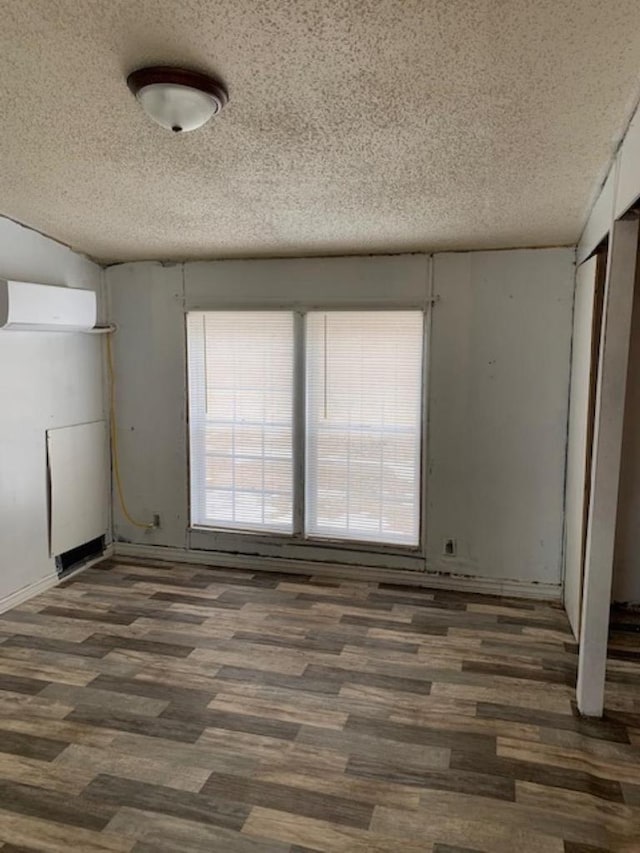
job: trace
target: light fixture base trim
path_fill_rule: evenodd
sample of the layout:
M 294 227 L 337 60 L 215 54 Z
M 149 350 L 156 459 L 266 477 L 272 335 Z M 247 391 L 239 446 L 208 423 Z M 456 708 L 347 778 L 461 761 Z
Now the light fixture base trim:
M 212 117 L 218 114 L 228 102 L 229 98 L 227 89 L 222 82 L 215 77 L 198 72 L 169 66 L 150 66 L 133 71 L 127 78 L 127 85 L 147 114 L 160 125 L 175 132 L 193 130 L 203 125 Z

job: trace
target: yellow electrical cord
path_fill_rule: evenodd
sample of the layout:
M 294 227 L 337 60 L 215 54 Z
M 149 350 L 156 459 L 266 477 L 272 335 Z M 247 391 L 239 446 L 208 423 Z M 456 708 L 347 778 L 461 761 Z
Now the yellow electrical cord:
M 144 529 L 152 529 L 156 526 L 152 523 L 145 523 L 137 521 L 128 510 L 124 496 L 121 479 L 119 461 L 116 419 L 115 388 L 115 376 L 111 340 L 111 335 L 106 333 L 107 356 L 109 379 L 110 405 L 110 423 L 112 454 L 112 465 L 116 486 L 121 507 L 123 514 L 129 523 L 136 527 Z

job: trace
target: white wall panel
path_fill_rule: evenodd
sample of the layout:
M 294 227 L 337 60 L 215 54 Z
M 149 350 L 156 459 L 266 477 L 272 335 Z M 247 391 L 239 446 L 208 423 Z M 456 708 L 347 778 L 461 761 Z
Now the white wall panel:
M 429 461 L 427 525 L 428 569 L 448 572 L 560 584 L 561 577 L 563 502 L 573 282 L 573 251 L 565 249 L 553 249 L 435 255 L 434 290 L 439 299 L 434 308 L 430 363 Z M 443 556 L 444 540 L 451 538 L 457 540 L 457 556 Z
M 373 304 L 382 305 L 422 306 L 427 292 L 429 257 L 424 255 L 403 255 L 253 260 L 238 260 L 188 263 L 184 265 L 185 287 L 185 303 L 188 310 L 203 310 L 231 305 L 250 304 L 272 306 L 303 304 L 316 304 L 320 307 Z
M 108 525 L 109 466 L 106 421 L 88 423 L 47 430 L 47 453 L 50 488 L 50 553 L 56 556 L 106 534 Z
M 186 414 L 186 363 L 185 322 L 183 304 L 183 273 L 181 265 L 164 266 L 158 263 L 136 263 L 111 267 L 106 272 L 109 288 L 108 295 L 112 319 L 117 318 L 118 329 L 112 338 L 116 379 L 116 417 L 121 474 L 129 511 L 141 522 L 151 522 L 155 512 L 161 515 L 161 526 L 149 531 L 134 527 L 123 517 L 119 501 L 114 502 L 114 529 L 116 537 L 126 541 L 185 546 L 188 517 L 187 485 L 188 481 Z

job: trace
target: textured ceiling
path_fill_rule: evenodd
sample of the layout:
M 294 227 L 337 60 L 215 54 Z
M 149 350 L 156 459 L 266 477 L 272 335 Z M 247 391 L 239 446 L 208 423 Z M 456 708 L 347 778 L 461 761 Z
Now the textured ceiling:
M 0 0 L 0 211 L 103 261 L 524 246 L 573 243 L 578 237 L 594 193 L 634 103 L 640 69 L 640 2 L 631 0 L 179 0 Z M 232 100 L 221 116 L 199 131 L 175 137 L 149 121 L 126 88 L 125 77 L 133 68 L 152 63 L 180 64 L 218 73 L 227 82 Z

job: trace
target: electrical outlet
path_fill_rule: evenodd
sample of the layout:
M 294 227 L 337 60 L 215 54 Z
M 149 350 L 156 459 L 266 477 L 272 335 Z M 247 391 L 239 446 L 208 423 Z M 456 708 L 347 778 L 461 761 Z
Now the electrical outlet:
M 449 557 L 456 556 L 457 550 L 457 543 L 455 539 L 445 539 L 443 547 L 443 555 Z

